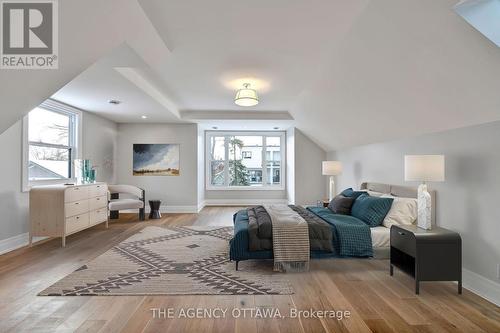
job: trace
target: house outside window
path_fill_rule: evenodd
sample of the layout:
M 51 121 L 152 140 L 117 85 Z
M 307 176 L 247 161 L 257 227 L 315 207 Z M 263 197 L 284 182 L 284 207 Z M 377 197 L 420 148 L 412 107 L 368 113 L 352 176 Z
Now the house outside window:
M 74 160 L 80 157 L 79 142 L 80 144 L 81 111 L 58 102 L 51 100 L 47 100 L 24 117 L 23 122 L 23 190 L 27 191 L 31 186 L 36 185 L 54 184 L 72 181 L 74 177 Z
M 285 136 L 283 132 L 220 132 L 206 131 L 207 178 L 206 185 L 207 190 L 248 189 L 280 190 L 284 190 L 284 167 L 283 163 L 285 151 Z

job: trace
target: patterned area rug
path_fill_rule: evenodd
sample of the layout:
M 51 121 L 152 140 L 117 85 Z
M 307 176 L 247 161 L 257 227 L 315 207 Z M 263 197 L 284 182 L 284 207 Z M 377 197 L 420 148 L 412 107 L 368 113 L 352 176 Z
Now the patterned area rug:
M 204 227 L 164 227 L 150 226 L 111 249 L 43 291 L 38 295 L 55 296 L 121 295 L 247 295 L 270 294 L 293 294 L 293 289 L 283 274 L 273 272 L 273 261 L 247 261 L 240 263 L 240 270 L 236 272 L 234 262 L 228 262 L 228 241 L 232 236 L 233 228 L 212 226 Z

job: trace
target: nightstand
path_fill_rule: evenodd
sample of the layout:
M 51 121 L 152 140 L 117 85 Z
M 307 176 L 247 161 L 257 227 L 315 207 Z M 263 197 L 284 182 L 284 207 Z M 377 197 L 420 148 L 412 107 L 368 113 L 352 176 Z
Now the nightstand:
M 395 267 L 415 278 L 415 293 L 419 295 L 419 285 L 421 281 L 458 281 L 458 293 L 462 294 L 462 277 L 461 238 L 458 233 L 443 228 L 435 227 L 431 230 L 421 229 L 414 225 L 392 225 L 390 232 L 390 274 L 392 277 L 394 267 Z

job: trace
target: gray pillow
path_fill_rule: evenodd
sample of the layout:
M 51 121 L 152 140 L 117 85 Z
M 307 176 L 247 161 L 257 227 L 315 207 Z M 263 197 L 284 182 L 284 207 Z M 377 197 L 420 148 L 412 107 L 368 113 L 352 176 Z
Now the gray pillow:
M 352 206 L 354 202 L 357 199 L 354 197 L 348 197 L 341 195 L 337 195 L 336 197 L 332 199 L 328 206 L 329 209 L 335 214 L 350 215 Z

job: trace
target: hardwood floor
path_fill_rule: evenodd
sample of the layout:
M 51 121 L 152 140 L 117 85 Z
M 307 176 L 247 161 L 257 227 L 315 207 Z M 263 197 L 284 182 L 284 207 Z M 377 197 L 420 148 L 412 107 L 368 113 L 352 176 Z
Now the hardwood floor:
M 66 248 L 61 248 L 59 239 L 52 240 L 0 256 L 0 332 L 234 332 L 449 332 L 500 332 L 500 308 L 488 302 L 467 290 L 461 295 L 457 295 L 455 283 L 422 283 L 420 296 L 416 296 L 413 291 L 413 280 L 397 270 L 394 277 L 389 277 L 387 260 L 339 259 L 312 260 L 310 272 L 286 275 L 292 281 L 295 291 L 294 295 L 250 296 L 98 296 L 57 297 L 35 296 L 42 290 L 148 225 L 232 225 L 232 215 L 239 207 L 212 207 L 203 209 L 200 214 L 167 214 L 160 220 L 138 222 L 135 214 L 122 215 L 119 221 L 110 223 L 109 230 L 100 225 L 68 237 Z M 288 314 L 291 307 L 306 310 L 347 310 L 351 312 L 351 318 L 340 320 L 329 318 L 286 318 L 282 319 L 232 318 L 228 315 L 233 308 L 254 308 L 278 308 L 281 314 Z M 228 308 L 227 319 L 173 319 L 153 318 L 151 308 L 173 308 L 178 309 L 191 307 L 200 308 Z

